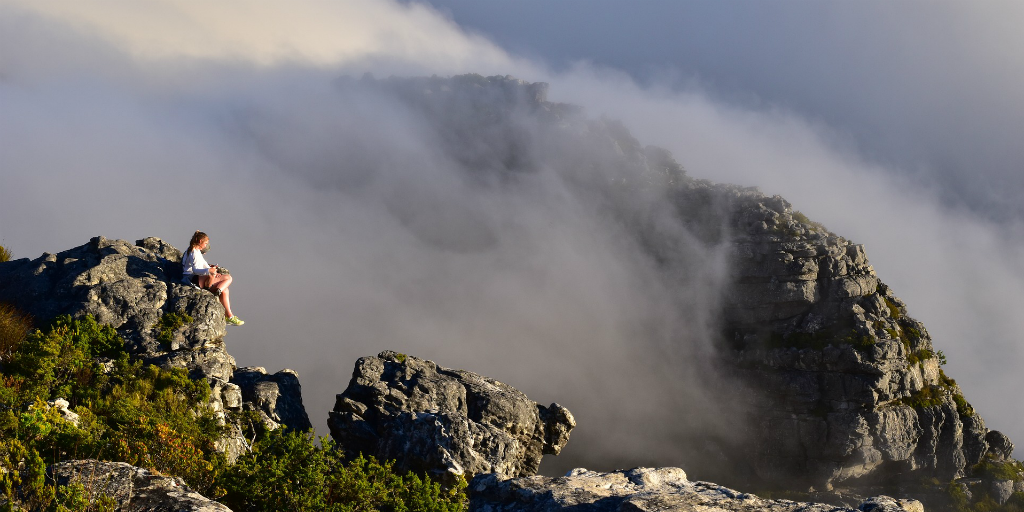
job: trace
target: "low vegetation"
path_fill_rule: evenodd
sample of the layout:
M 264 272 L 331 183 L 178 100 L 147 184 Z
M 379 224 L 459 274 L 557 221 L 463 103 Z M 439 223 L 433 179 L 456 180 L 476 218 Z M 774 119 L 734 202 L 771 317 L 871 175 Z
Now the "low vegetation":
M 848 345 L 860 350 L 868 350 L 875 345 L 876 339 L 869 335 L 861 335 L 851 329 L 845 336 L 839 335 L 828 329 L 823 329 L 813 333 L 797 332 L 786 334 L 775 332 L 770 335 L 767 344 L 767 348 L 789 348 L 821 350 L 830 345 L 837 346 Z
M 438 483 L 411 473 L 403 475 L 395 471 L 390 462 L 381 464 L 371 458 L 358 457 L 347 462 L 329 438 L 321 438 L 318 447 L 312 435 L 297 432 L 287 433 L 278 430 L 270 432 L 254 446 L 251 452 L 242 456 L 225 475 L 223 483 L 227 491 L 222 501 L 234 510 L 283 511 L 321 511 L 325 512 L 363 510 L 455 512 L 464 509 L 466 480 L 445 491 Z
M 951 481 L 945 488 L 946 495 L 950 501 L 951 509 L 957 512 L 1024 512 L 1024 492 L 1013 492 L 1007 501 L 1000 505 L 992 495 L 991 489 L 986 486 L 979 485 L 969 486 L 965 481 Z M 1010 480 L 1014 482 L 1020 482 L 1024 476 L 1024 466 L 1018 461 L 1013 460 L 1005 461 L 996 461 L 987 456 L 982 462 L 972 468 L 971 474 L 975 477 L 979 477 L 989 480 Z
M 811 220 L 804 214 L 800 211 L 794 211 L 792 214 L 792 218 L 797 222 L 805 226 L 813 231 L 817 231 L 832 234 L 823 224 Z
M 391 464 L 363 458 L 349 460 L 325 438 L 318 447 L 311 434 L 256 431 L 257 439 L 251 451 L 230 466 L 214 444 L 225 432 L 208 405 L 210 389 L 205 380 L 192 381 L 183 369 L 166 370 L 131 359 L 124 349 L 123 340 L 112 327 L 100 325 L 92 318 L 59 317 L 44 328 L 30 331 L 28 319 L 10 307 L 0 308 L 0 342 L 6 351 L 0 354 L 0 511 L 18 510 L 13 503 L 20 502 L 27 510 L 56 511 L 113 510 L 113 501 L 103 498 L 90 504 L 82 486 L 56 487 L 44 477 L 48 465 L 65 460 L 90 458 L 125 462 L 164 474 L 181 477 L 195 490 L 236 510 L 317 510 L 458 511 L 465 507 L 464 481 L 450 490 L 417 475 L 396 473 Z M 184 315 L 164 317 L 160 327 L 170 333 L 191 320 Z M 54 404 L 56 399 L 65 399 L 79 419 L 70 422 Z
M 166 348 L 170 348 L 176 330 L 186 325 L 191 324 L 194 320 L 192 317 L 184 313 L 173 312 L 169 312 L 162 315 L 155 327 L 158 332 L 156 339 Z

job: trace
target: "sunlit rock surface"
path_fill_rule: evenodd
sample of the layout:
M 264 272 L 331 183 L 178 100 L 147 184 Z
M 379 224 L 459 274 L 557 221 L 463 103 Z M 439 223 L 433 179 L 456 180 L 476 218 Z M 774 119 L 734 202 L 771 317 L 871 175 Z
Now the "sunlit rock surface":
M 559 454 L 576 422 L 568 410 L 556 403 L 546 407 L 538 404 L 511 386 L 467 371 L 444 368 L 430 361 L 386 350 L 376 357 L 365 357 L 358 359 L 348 388 L 338 398 L 329 420 L 332 438 L 347 451 L 372 455 L 380 459 L 396 459 L 399 469 L 422 471 L 446 480 L 457 475 L 471 476 L 486 473 L 507 477 L 535 475 L 544 454 Z
M 577 469 L 562 477 L 553 478 L 540 476 L 503 480 L 494 475 L 478 476 L 470 485 L 470 512 L 548 512 L 563 511 L 586 512 L 723 511 L 748 512 L 762 511 L 781 512 L 850 512 L 857 510 L 868 512 L 923 512 L 924 508 L 919 501 L 878 496 L 865 501 L 856 509 L 818 503 L 798 502 L 781 499 L 767 499 L 707 482 L 688 480 L 684 471 L 678 468 L 638 468 L 606 473 Z
M 114 499 L 120 512 L 232 512 L 229 508 L 205 497 L 192 490 L 179 478 L 160 475 L 125 463 L 90 460 L 75 460 L 52 465 L 48 471 L 48 478 L 59 487 L 75 483 L 81 484 L 85 490 L 87 499 L 93 502 L 103 496 Z
M 249 368 L 236 375 L 236 362 L 226 349 L 224 308 L 211 293 L 181 283 L 181 251 L 157 238 L 150 237 L 133 243 L 96 236 L 86 244 L 55 254 L 46 253 L 34 260 L 23 259 L 0 263 L 0 302 L 9 302 L 42 323 L 62 313 L 77 317 L 91 314 L 101 323 L 113 326 L 126 339 L 126 351 L 145 362 L 166 368 L 184 368 L 195 378 L 205 378 L 211 385 L 211 406 L 221 423 L 230 428 L 218 446 L 232 460 L 245 450 L 246 443 L 241 426 L 233 423 L 233 412 L 256 411 L 271 429 L 283 424 L 301 430 L 308 429 L 310 424 L 303 405 L 297 375 L 291 370 L 257 378 Z M 167 313 L 187 314 L 193 320 L 173 330 L 162 338 L 158 321 Z

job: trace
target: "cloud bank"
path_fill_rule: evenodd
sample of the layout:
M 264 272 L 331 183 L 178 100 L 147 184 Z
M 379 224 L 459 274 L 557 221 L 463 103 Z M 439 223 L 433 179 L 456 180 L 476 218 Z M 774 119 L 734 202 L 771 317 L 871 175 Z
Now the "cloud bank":
M 781 193 L 814 220 L 866 246 L 879 274 L 926 325 L 951 362 L 947 368 L 991 426 L 1018 438 L 1024 408 L 1004 402 L 1000 391 L 1017 383 L 1015 333 L 1023 331 L 1012 311 L 1021 303 L 1021 230 L 942 206 L 939 192 L 860 157 L 840 134 L 781 109 L 747 107 L 716 99 L 706 91 L 641 85 L 617 71 L 583 65 L 559 72 L 512 55 L 422 5 L 385 2 L 299 2 L 285 10 L 272 3 L 203 5 L 171 1 L 138 3 L 42 4 L 9 0 L 0 4 L 0 46 L 16 49 L 0 55 L 0 219 L 0 241 L 24 258 L 77 245 L 96 235 L 129 239 L 157 236 L 181 247 L 198 228 L 215 238 L 209 259 L 230 268 L 235 278 L 233 300 L 247 327 L 232 330 L 226 343 L 240 364 L 291 367 L 299 371 L 310 416 L 321 432 L 334 395 L 345 389 L 354 359 L 389 347 L 506 381 L 540 402 L 558 401 L 575 412 L 581 425 L 561 457 L 543 463 L 548 474 L 582 463 L 596 469 L 648 464 L 685 466 L 691 454 L 665 448 L 674 434 L 724 428 L 724 415 L 693 365 L 710 339 L 716 295 L 726 274 L 720 248 L 695 243 L 684 229 L 665 219 L 666 236 L 678 241 L 689 278 L 670 283 L 640 254 L 631 238 L 604 214 L 607 195 L 579 186 L 576 153 L 554 149 L 527 117 L 510 119 L 511 133 L 474 134 L 493 143 L 470 148 L 451 144 L 422 111 L 358 78 L 364 73 L 422 75 L 470 72 L 505 74 L 551 83 L 551 99 L 585 105 L 589 116 L 621 119 L 641 142 L 670 148 L 692 176 L 761 187 L 767 193 Z M 511 182 L 465 171 L 473 161 L 494 161 L 506 143 L 530 149 L 531 161 L 506 163 L 507 169 L 529 169 Z M 476 127 L 469 112 L 448 112 L 454 130 Z M 621 201 L 657 213 L 658 199 L 640 195 Z M 591 172 L 614 179 L 616 170 L 596 167 Z

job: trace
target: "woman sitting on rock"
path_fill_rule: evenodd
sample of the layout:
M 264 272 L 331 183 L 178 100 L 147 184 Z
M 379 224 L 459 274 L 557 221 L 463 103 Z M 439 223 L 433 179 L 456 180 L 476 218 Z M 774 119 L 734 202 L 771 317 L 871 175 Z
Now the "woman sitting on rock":
M 209 237 L 201 231 L 196 231 L 191 240 L 188 248 L 182 257 L 183 275 L 183 282 L 208 290 L 220 299 L 227 316 L 226 322 L 233 325 L 241 325 L 245 323 L 231 312 L 228 288 L 232 282 L 232 276 L 219 273 L 217 265 L 208 265 L 203 256 L 209 248 Z

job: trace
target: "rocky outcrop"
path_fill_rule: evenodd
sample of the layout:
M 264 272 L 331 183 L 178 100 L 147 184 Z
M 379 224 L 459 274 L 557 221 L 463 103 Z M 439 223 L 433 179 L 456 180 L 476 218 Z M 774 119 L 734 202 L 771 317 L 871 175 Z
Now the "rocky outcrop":
M 305 431 L 313 428 L 302 405 L 300 383 L 296 372 L 289 369 L 282 370 L 274 374 L 268 374 L 263 367 L 245 367 L 235 370 L 230 385 L 238 385 L 242 406 L 259 414 L 264 424 L 273 429 L 283 426 L 294 430 Z
M 493 475 L 477 477 L 470 485 L 470 512 L 548 512 L 563 511 L 586 512 L 649 512 L 671 510 L 714 510 L 744 512 L 842 512 L 858 510 L 865 512 L 924 512 L 922 504 L 916 500 L 896 499 L 884 496 L 870 498 L 854 509 L 818 503 L 797 502 L 783 499 L 765 499 L 707 482 L 689 481 L 684 471 L 678 468 L 638 468 L 607 473 L 577 469 L 562 477 L 554 478 L 537 476 L 506 480 Z
M 376 357 L 361 357 L 357 362 L 348 388 L 338 398 L 329 420 L 332 438 L 348 452 L 373 455 L 380 459 L 396 459 L 398 469 L 425 472 L 446 480 L 457 475 L 495 474 L 503 478 L 534 475 L 544 454 L 558 454 L 567 441 L 575 422 L 570 412 L 560 405 L 541 406 L 511 386 L 467 371 L 443 368 L 430 361 L 386 350 Z
M 964 398 L 959 386 L 941 370 L 942 359 L 923 324 L 908 316 L 906 306 L 875 274 L 862 247 L 834 234 L 795 211 L 782 197 L 767 197 L 755 191 L 694 182 L 689 193 L 719 194 L 719 201 L 728 205 L 735 280 L 725 310 L 729 349 L 725 359 L 738 368 L 751 389 L 759 391 L 752 403 L 753 462 L 758 475 L 769 482 L 815 486 L 819 491 L 847 481 L 860 485 L 876 480 L 936 478 L 946 481 L 963 476 L 987 455 L 1002 461 L 1013 447 L 1001 433 L 990 431 Z
M 60 487 L 76 483 L 82 485 L 86 493 L 85 497 L 92 503 L 102 496 L 114 499 L 118 512 L 232 512 L 228 508 L 193 491 L 179 478 L 159 475 L 125 463 L 90 460 L 77 460 L 52 465 L 48 470 L 48 479 Z
M 270 429 L 282 424 L 298 429 L 308 429 L 310 424 L 302 404 L 297 375 L 289 369 L 264 379 L 252 377 L 252 369 L 243 369 L 236 379 L 236 362 L 226 349 L 224 308 L 211 293 L 181 283 L 181 252 L 159 239 L 151 237 L 133 243 L 96 236 L 87 244 L 55 254 L 46 253 L 34 260 L 24 259 L 0 263 L 0 301 L 12 304 L 39 321 L 46 321 L 58 315 L 66 314 L 76 317 L 91 315 L 99 322 L 115 327 L 125 340 L 125 348 L 133 356 L 160 367 L 187 369 L 193 378 L 206 378 L 211 386 L 211 406 L 221 423 L 229 427 L 219 446 L 232 460 L 245 449 L 244 425 L 239 424 L 235 413 L 249 410 L 258 412 Z M 168 322 L 175 314 L 188 321 Z

